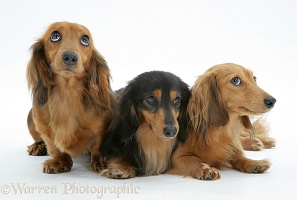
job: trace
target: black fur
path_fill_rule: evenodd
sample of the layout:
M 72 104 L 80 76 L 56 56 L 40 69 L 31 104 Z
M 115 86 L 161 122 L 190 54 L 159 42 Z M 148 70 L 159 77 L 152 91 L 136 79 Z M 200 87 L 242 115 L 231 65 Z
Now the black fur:
M 139 153 L 141 148 L 137 142 L 135 134 L 142 119 L 138 112 L 139 108 L 148 110 L 143 103 L 146 96 L 155 90 L 160 89 L 163 91 L 168 91 L 173 90 L 178 92 L 181 98 L 181 102 L 179 108 L 179 115 L 178 119 L 179 125 L 179 132 L 177 136 L 176 144 L 181 141 L 185 141 L 186 135 L 187 118 L 186 113 L 186 107 L 190 96 L 190 92 L 187 84 L 183 82 L 180 78 L 169 72 L 152 71 L 150 72 L 146 72 L 136 77 L 136 78 L 129 82 L 127 86 L 117 91 L 119 100 L 119 106 L 118 111 L 112 121 L 108 132 L 106 138 L 101 147 L 102 155 L 108 159 L 119 156 L 129 163 L 135 168 L 137 177 L 138 176 L 144 175 L 144 161 Z

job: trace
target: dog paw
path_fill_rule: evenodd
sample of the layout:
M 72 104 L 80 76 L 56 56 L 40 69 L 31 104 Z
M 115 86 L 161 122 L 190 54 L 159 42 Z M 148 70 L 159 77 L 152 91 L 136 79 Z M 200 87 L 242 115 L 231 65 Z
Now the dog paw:
M 49 159 L 50 160 L 46 160 L 43 165 L 43 172 L 45 173 L 52 174 L 68 172 L 70 171 L 72 166 L 72 161 L 71 163 L 66 161 L 57 160 Z
M 128 165 L 124 165 L 111 163 L 107 168 L 107 169 L 102 170 L 101 175 L 105 176 L 109 178 L 118 179 L 127 179 L 135 177 L 136 175 L 135 169 L 132 166 Z
M 208 165 L 204 163 L 203 162 L 197 171 L 195 179 L 196 177 L 199 180 L 216 180 L 220 178 L 221 176 L 220 177 L 220 172 L 217 168 L 211 167 Z
M 276 146 L 276 140 L 273 138 L 267 137 L 263 139 L 262 138 L 262 142 L 265 148 L 268 149 Z
M 29 146 L 28 147 L 27 151 L 29 155 L 36 156 L 42 156 L 47 155 L 47 149 L 45 144 L 42 140 L 42 142 L 36 142 Z
M 270 167 L 270 164 L 268 163 L 259 163 L 259 164 L 253 167 L 252 173 L 257 173 L 257 174 L 266 172 Z
M 92 170 L 99 173 L 104 169 L 106 168 L 106 158 L 102 158 L 102 157 L 98 160 L 92 160 L 91 162 L 91 166 Z
M 261 140 L 257 138 L 244 138 L 246 139 L 242 139 L 242 143 L 243 147 L 245 150 L 254 151 L 259 151 L 263 149 L 264 147 L 264 146 Z
M 265 160 L 250 160 L 248 161 L 244 164 L 242 169 L 239 170 L 247 173 L 255 173 L 259 174 L 263 173 L 269 169 L 271 164 L 270 163 L 269 161 Z

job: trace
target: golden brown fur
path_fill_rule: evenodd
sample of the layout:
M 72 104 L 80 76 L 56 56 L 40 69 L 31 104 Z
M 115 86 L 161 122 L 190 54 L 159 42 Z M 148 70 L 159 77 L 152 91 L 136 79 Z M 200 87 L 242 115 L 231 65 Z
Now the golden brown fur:
M 252 72 L 238 65 L 232 64 L 221 64 L 213 67 L 206 71 L 202 76 L 198 78 L 191 90 L 192 94 L 188 105 L 187 112 L 189 116 L 188 136 L 186 142 L 179 145 L 172 158 L 172 167 L 169 173 L 192 177 L 197 179 L 212 180 L 220 178 L 220 168 L 226 166 L 230 166 L 240 171 L 248 173 L 264 173 L 270 166 L 270 162 L 266 160 L 253 160 L 245 157 L 240 138 L 240 134 L 253 128 L 250 121 L 249 116 L 259 115 L 268 112 L 273 106 L 276 100 L 267 93 L 257 86 L 255 79 Z
M 32 56 L 28 64 L 27 73 L 28 87 L 32 90 L 33 100 L 33 105 L 28 117 L 28 127 L 35 143 L 28 147 L 28 151 L 30 155 L 43 155 L 48 154 L 52 157 L 43 164 L 43 172 L 48 173 L 58 173 L 70 171 L 73 164 L 71 157 L 84 153 L 91 152 L 91 165 L 93 170 L 99 171 L 99 162 L 101 155 L 99 150 L 102 139 L 111 120 L 111 107 L 114 101 L 114 95 L 110 87 L 110 74 L 108 66 L 103 58 L 95 48 L 89 30 L 83 26 L 78 24 L 65 22 L 58 22 L 51 24 L 45 33 L 32 47 Z

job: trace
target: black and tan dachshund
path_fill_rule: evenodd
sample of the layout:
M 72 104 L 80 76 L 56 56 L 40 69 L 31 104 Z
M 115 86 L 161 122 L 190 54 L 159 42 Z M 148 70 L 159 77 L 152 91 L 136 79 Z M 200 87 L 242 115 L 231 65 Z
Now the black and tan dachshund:
M 190 96 L 190 92 L 187 84 L 183 82 L 180 78 L 169 72 L 155 71 L 143 73 L 128 83 L 126 87 L 118 91 L 119 95 L 119 105 L 118 112 L 112 121 L 105 139 L 101 147 L 103 157 L 104 168 L 101 173 L 106 177 L 120 179 L 131 178 L 137 176 L 157 175 L 165 172 L 170 166 L 172 153 L 178 143 L 185 140 L 187 119 L 186 116 L 186 107 Z

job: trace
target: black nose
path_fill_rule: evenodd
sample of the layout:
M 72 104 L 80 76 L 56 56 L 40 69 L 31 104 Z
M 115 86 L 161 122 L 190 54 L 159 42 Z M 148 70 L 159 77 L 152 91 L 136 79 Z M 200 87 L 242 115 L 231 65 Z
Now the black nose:
M 270 109 L 271 108 L 273 108 L 275 103 L 276 103 L 276 99 L 270 96 L 271 97 L 266 97 L 264 100 L 264 105 L 265 103 L 266 107 Z
M 67 52 L 69 51 L 65 52 L 62 54 L 62 58 L 64 63 L 69 66 L 75 65 L 76 64 L 78 59 L 78 55 L 77 54 L 73 52 Z
M 167 126 L 163 128 L 163 132 L 166 137 L 174 137 L 177 131 L 176 127 L 172 126 Z

